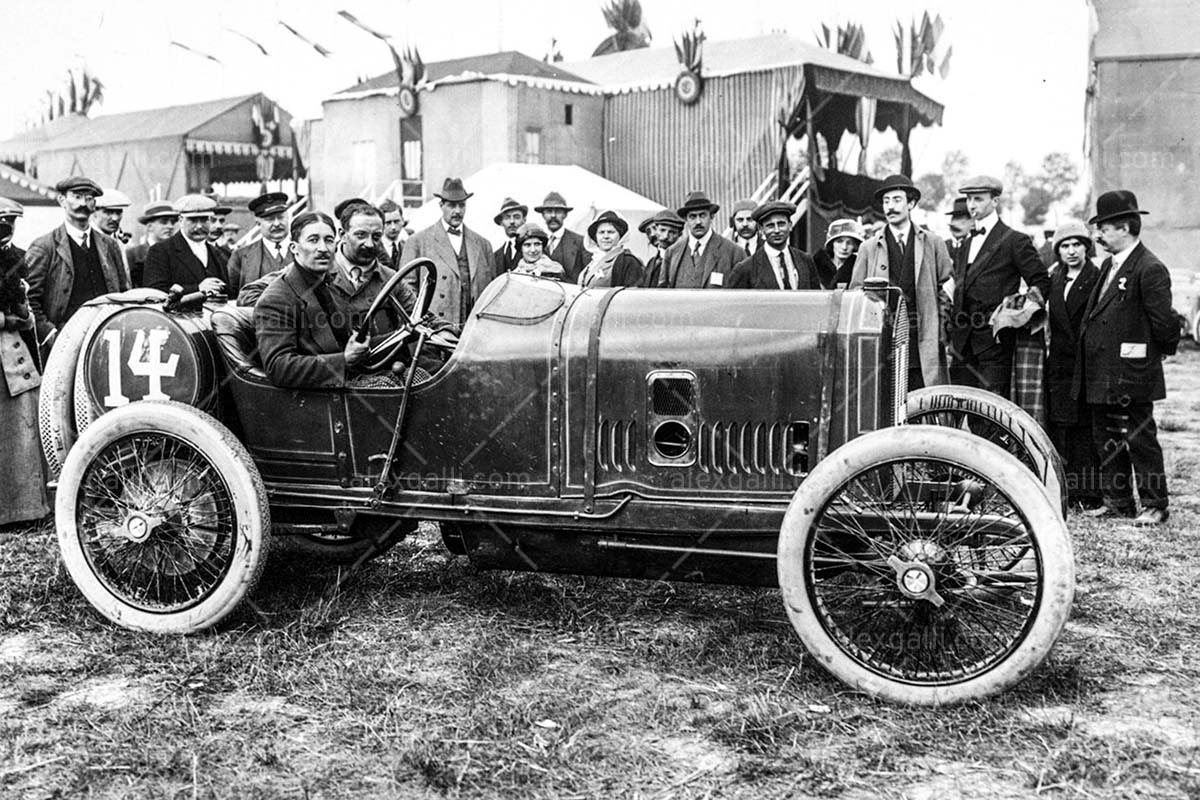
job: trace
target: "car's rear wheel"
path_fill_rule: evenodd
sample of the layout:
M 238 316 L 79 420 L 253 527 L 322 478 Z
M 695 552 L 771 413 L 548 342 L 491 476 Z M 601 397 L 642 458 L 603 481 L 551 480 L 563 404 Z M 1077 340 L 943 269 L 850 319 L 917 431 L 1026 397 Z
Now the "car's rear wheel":
M 929 424 L 967 430 L 1001 447 L 1027 466 L 1043 484 L 1050 496 L 1060 505 L 1064 518 L 1067 512 L 1068 501 L 1065 469 L 1060 456 L 1046 432 L 1028 412 L 1004 397 L 980 388 L 954 385 L 942 385 L 923 388 L 909 392 L 906 403 L 906 422 L 910 424 Z
M 262 480 L 247 451 L 229 430 L 211 416 L 177 402 L 139 402 L 109 412 L 96 420 L 72 447 L 63 466 L 56 502 L 58 536 L 64 564 L 79 590 L 102 615 L 125 628 L 158 633 L 190 633 L 214 626 L 234 611 L 257 584 L 269 552 L 270 513 Z
M 978 699 L 1009 688 L 1032 672 L 1046 657 L 1068 618 L 1074 591 L 1073 557 L 1065 525 L 1055 505 L 1027 468 L 1001 448 L 964 431 L 931 426 L 901 426 L 862 435 L 830 454 L 814 468 L 797 492 L 785 517 L 779 542 L 778 571 L 787 613 L 804 643 L 821 665 L 854 688 L 896 703 L 935 705 Z

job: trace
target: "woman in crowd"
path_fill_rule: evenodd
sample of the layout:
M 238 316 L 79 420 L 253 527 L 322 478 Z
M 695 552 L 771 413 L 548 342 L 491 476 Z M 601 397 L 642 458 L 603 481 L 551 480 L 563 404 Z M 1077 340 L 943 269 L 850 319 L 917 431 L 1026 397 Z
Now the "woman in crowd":
M 23 274 L 24 266 L 23 251 L 11 244 L 13 222 L 23 211 L 18 204 L 5 200 L 0 209 L 0 365 L 3 369 L 3 378 L 0 382 L 0 525 L 42 519 L 50 510 L 46 496 L 38 427 L 38 388 L 41 382 L 38 347 Z
M 585 288 L 617 286 L 638 286 L 643 274 L 643 266 L 639 259 L 627 250 L 622 243 L 628 229 L 628 223 L 615 212 L 610 210 L 604 212 L 595 219 L 588 228 L 588 236 L 598 249 L 592 256 L 591 261 L 580 275 L 579 284 Z
M 536 223 L 526 222 L 518 231 L 516 239 L 521 258 L 514 268 L 513 272 L 560 280 L 564 277 L 564 268 L 558 263 L 549 258 L 545 251 L 549 238 L 548 233 Z
M 1078 334 L 1088 300 L 1100 272 L 1092 262 L 1093 244 L 1088 228 L 1081 222 L 1069 221 L 1058 228 L 1054 236 L 1052 250 L 1056 259 L 1050 270 L 1051 282 L 1048 304 L 1049 341 L 1045 369 L 1048 406 L 1047 411 L 1047 431 L 1064 461 L 1069 496 L 1073 505 L 1086 509 L 1100 506 L 1102 501 L 1099 479 L 1099 467 L 1092 441 L 1091 423 L 1087 403 L 1071 398 L 1072 383 L 1076 369 Z
M 838 219 L 831 223 L 828 228 L 825 246 L 814 255 L 819 280 L 823 289 L 830 289 L 848 285 L 856 258 L 857 252 L 865 237 L 861 224 L 852 219 Z

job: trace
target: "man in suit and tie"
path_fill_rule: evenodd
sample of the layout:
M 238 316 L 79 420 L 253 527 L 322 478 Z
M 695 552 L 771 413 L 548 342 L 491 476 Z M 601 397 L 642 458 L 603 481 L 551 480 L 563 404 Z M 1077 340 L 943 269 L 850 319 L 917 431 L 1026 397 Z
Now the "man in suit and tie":
M 744 251 L 712 229 L 713 218 L 720 208 L 703 191 L 691 192 L 677 214 L 684 219 L 687 235 L 674 244 L 667 252 L 664 258 L 660 287 L 665 288 L 720 288 L 725 285 L 737 263 L 745 258 Z
M 754 220 L 754 213 L 757 207 L 753 200 L 743 199 L 735 203 L 730 219 L 730 225 L 733 235 L 733 242 L 744 251 L 746 258 L 754 255 L 757 251 L 761 241 L 760 233 L 757 224 Z
M 725 288 L 746 289 L 806 290 L 821 288 L 815 263 L 809 256 L 788 244 L 792 226 L 792 216 L 797 208 L 792 204 L 777 200 L 767 202 L 755 209 L 754 219 L 756 230 L 761 230 L 765 242 L 751 257 L 742 259 L 734 268 Z
M 382 251 L 379 258 L 385 265 L 394 270 L 401 266 L 400 259 L 405 238 L 405 232 L 403 212 L 400 206 L 389 198 L 382 201 L 378 207 L 383 216 L 383 228 Z
M 121 245 L 114 239 L 90 225 L 96 199 L 102 192 L 100 187 L 88 177 L 76 176 L 59 182 L 56 186 L 59 204 L 65 212 L 65 223 L 33 241 L 25 255 L 29 287 L 28 294 L 29 305 L 36 321 L 37 334 L 43 350 L 47 349 L 54 334 L 84 302 L 104 294 L 128 290 L 130 286 L 124 263 Z
M 418 257 L 428 257 L 436 264 L 438 277 L 436 290 L 429 311 L 457 326 L 465 324 L 474 303 L 497 274 L 492 248 L 487 239 L 463 225 L 467 201 L 473 194 L 466 191 L 461 178 L 447 178 L 440 192 L 435 192 L 442 212 L 442 220 L 410 237 L 404 245 L 401 262 L 405 264 Z
M 590 258 L 581 235 L 573 231 L 567 230 L 564 225 L 566 218 L 572 209 L 558 191 L 550 191 L 540 205 L 533 208 L 544 218 L 549 238 L 546 248 L 546 254 L 564 268 L 564 282 L 576 283 Z
M 1002 191 L 1001 181 L 989 176 L 975 176 L 960 188 L 975 225 L 959 252 L 954 266 L 955 294 L 949 329 L 951 383 L 983 388 L 1005 397 L 1010 397 L 1015 331 L 1009 328 L 994 335 L 990 321 L 993 313 L 1006 297 L 1017 293 L 1022 278 L 1030 289 L 1036 288 L 1044 300 L 1049 294 L 1049 276 L 1030 238 L 1010 228 L 997 217 L 997 200 Z
M 642 286 L 649 288 L 657 288 L 661 282 L 662 267 L 666 252 L 680 239 L 685 222 L 671 209 L 663 209 L 646 220 L 648 238 L 656 249 L 655 253 L 646 264 Z
M 974 226 L 966 201 L 966 197 L 959 197 L 954 200 L 951 211 L 947 212 L 951 237 L 945 243 L 952 262 L 956 261 L 959 250 L 970 241 L 969 234 Z
M 168 292 L 173 285 L 180 285 L 185 293 L 201 291 L 210 296 L 225 294 L 227 282 L 226 263 L 222 252 L 208 242 L 208 238 L 216 202 L 209 196 L 198 194 L 184 195 L 174 205 L 181 218 L 181 230 L 170 238 L 149 247 L 145 269 L 145 283 L 149 287 Z
M 908 390 L 946 383 L 946 370 L 943 352 L 942 313 L 944 293 L 942 288 L 952 275 L 953 267 L 944 243 L 938 236 L 912 222 L 911 215 L 922 194 L 907 176 L 893 175 L 884 179 L 874 197 L 881 205 L 887 224 L 876 234 L 865 241 L 859 249 L 849 284 L 850 289 L 862 288 L 868 278 L 882 278 L 901 290 L 906 301 L 909 330 Z
M 164 201 L 153 201 L 145 206 L 137 221 L 146 227 L 144 242 L 126 247 L 125 256 L 130 275 L 131 286 L 137 288 L 144 286 L 144 268 L 148 251 L 151 246 L 174 235 L 178 229 L 179 217 L 172 204 Z
M 525 224 L 528 211 L 528 207 L 509 197 L 504 199 L 500 210 L 494 217 L 494 223 L 503 228 L 506 238 L 505 243 L 495 251 L 494 256 L 497 274 L 507 272 L 514 268 L 520 260 L 521 254 L 516 242 L 517 236 L 521 226 Z
M 249 202 L 248 208 L 256 217 L 261 235 L 260 239 L 235 250 L 228 263 L 229 286 L 229 296 L 236 296 L 242 287 L 291 263 L 293 259 L 288 243 L 288 226 L 287 211 L 289 204 L 289 196 L 281 192 L 268 192 Z
M 1140 242 L 1141 214 L 1135 194 L 1124 189 L 1102 193 L 1097 201 L 1097 213 L 1088 222 L 1098 229 L 1100 243 L 1108 254 L 1085 310 L 1079 335 L 1078 362 L 1072 393 L 1087 402 L 1092 416 L 1093 445 L 1100 460 L 1104 504 L 1094 515 L 1132 516 L 1136 512 L 1135 485 L 1143 510 L 1134 523 L 1145 526 L 1159 525 L 1168 519 L 1168 492 L 1162 452 L 1153 415 L 1153 403 L 1166 397 L 1162 358 L 1176 352 L 1181 332 L 1173 312 L 1170 274 L 1161 261 Z

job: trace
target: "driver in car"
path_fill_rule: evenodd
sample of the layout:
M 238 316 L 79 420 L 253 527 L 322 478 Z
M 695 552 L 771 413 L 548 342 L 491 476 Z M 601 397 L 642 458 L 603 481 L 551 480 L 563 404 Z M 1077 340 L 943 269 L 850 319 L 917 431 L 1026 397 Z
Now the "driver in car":
M 393 374 L 370 374 L 365 368 L 371 340 L 359 341 L 356 334 L 369 306 L 393 272 L 379 263 L 375 227 L 382 233 L 382 219 L 374 208 L 365 202 L 342 209 L 347 233 L 343 247 L 336 244 L 334 221 L 325 213 L 311 212 L 296 216 L 291 225 L 291 250 L 296 260 L 266 287 L 255 308 L 254 318 L 260 356 L 269 379 L 278 386 L 293 388 L 324 388 L 344 386 L 400 386 Z M 372 322 L 371 334 L 384 335 L 397 329 L 399 322 L 396 311 L 385 306 Z M 416 300 L 411 290 L 401 284 L 396 287 L 404 311 L 411 312 Z

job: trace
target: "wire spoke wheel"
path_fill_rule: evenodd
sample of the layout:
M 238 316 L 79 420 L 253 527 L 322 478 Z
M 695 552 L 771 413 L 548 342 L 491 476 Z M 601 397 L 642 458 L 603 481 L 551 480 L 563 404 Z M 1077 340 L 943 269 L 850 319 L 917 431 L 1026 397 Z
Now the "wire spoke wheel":
M 213 626 L 234 611 L 257 583 L 269 551 L 270 514 L 262 481 L 249 454 L 228 429 L 212 417 L 189 406 L 172 402 L 137 402 L 105 414 L 88 427 L 66 456 L 56 501 L 56 519 L 63 562 L 80 591 L 103 616 L 127 628 L 156 632 L 187 633 Z
M 823 666 L 854 687 L 894 702 L 935 705 L 984 697 L 1012 686 L 1042 662 L 1065 624 L 1073 597 L 1074 571 L 1069 539 L 1060 514 L 1035 476 L 1011 454 L 971 433 L 951 427 L 905 425 L 863 435 L 831 453 L 815 467 L 795 495 L 781 529 L 778 568 L 787 614 L 807 647 Z

